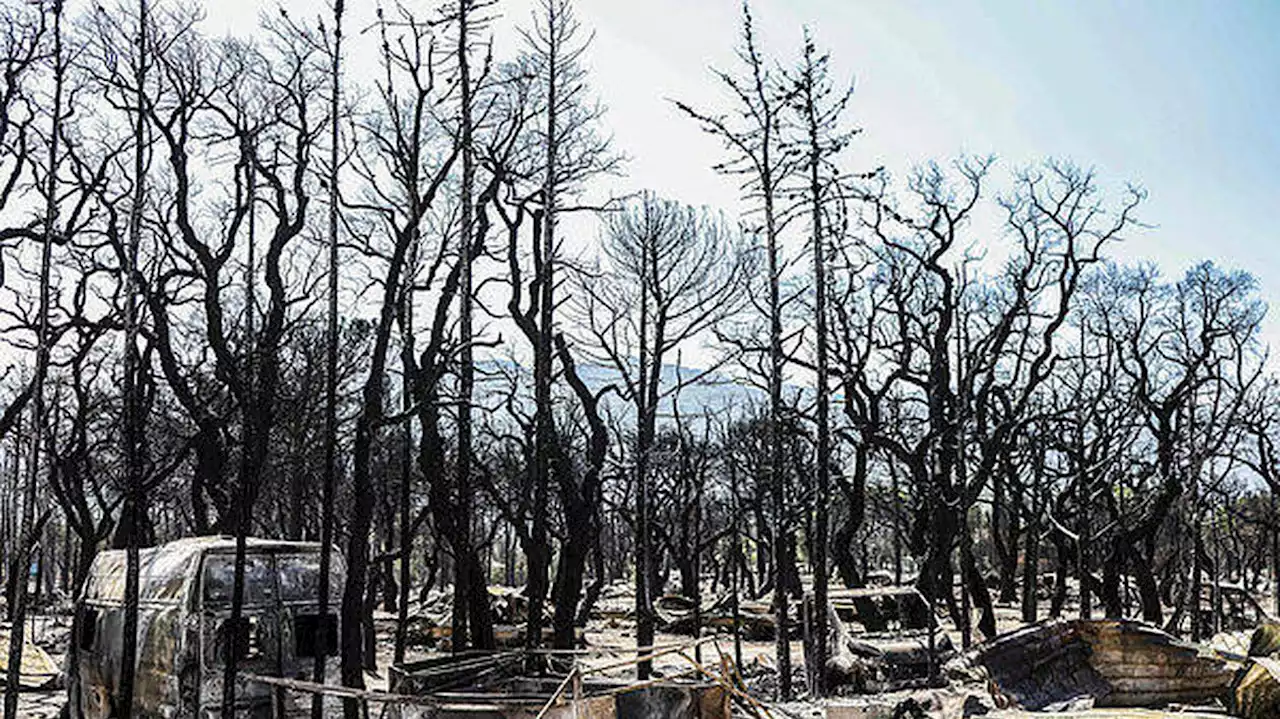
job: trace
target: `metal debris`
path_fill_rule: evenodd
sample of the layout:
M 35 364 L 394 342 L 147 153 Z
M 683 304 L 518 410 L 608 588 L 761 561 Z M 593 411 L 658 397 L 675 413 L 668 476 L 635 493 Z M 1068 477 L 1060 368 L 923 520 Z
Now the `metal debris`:
M 1239 664 L 1214 651 L 1179 640 L 1153 626 L 1130 620 L 1049 620 L 998 637 L 974 649 L 971 660 L 987 669 L 998 705 L 1035 710 L 1054 708 L 1069 709 L 1089 704 L 1099 707 L 1160 707 L 1172 704 L 1200 704 L 1226 698 Z
M 399 709 L 402 719 L 465 717 L 472 719 L 495 719 L 569 717 L 594 719 L 728 719 L 732 686 L 724 681 L 682 681 L 671 678 L 638 683 L 583 675 L 601 672 L 605 667 L 585 669 L 576 664 L 565 676 L 523 676 L 529 657 L 523 652 L 470 652 L 460 655 L 434 658 L 391 667 L 391 687 L 395 694 L 422 698 L 428 705 L 406 704 Z M 664 648 L 663 653 L 683 653 L 692 643 Z M 703 673 L 704 677 L 715 677 L 707 667 L 697 666 L 685 674 Z M 627 666 L 638 659 L 630 657 L 608 667 Z
M 937 670 L 953 651 L 950 640 L 939 628 L 928 601 L 912 586 L 882 586 L 870 588 L 838 590 L 831 592 L 828 619 L 831 655 L 825 668 L 829 685 L 850 685 L 856 691 L 891 691 L 910 686 L 927 686 L 938 674 Z

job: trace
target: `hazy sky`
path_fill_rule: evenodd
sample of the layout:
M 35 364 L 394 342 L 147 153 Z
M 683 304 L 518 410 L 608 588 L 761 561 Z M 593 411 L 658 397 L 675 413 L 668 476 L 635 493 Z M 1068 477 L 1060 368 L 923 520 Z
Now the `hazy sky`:
M 1280 201 L 1280 3 L 1262 1 L 942 0 L 756 0 L 753 5 L 764 46 L 775 57 L 794 57 L 806 23 L 832 55 L 835 69 L 858 86 L 852 114 L 864 131 L 851 154 L 851 164 L 884 165 L 899 175 L 921 160 L 991 152 L 1012 166 L 1053 155 L 1096 167 L 1105 181 L 1141 183 L 1151 195 L 1140 217 L 1157 227 L 1132 237 L 1115 256 L 1155 260 L 1172 276 L 1202 257 L 1255 272 L 1269 301 L 1280 305 L 1280 253 L 1276 252 L 1271 212 Z M 724 102 L 706 67 L 728 65 L 741 7 L 737 0 L 578 0 L 581 23 L 597 34 L 588 58 L 594 86 L 609 109 L 607 122 L 619 149 L 631 157 L 624 189 L 654 188 L 682 201 L 734 208 L 734 184 L 710 172 L 720 147 L 675 112 L 666 98 L 678 98 L 712 108 Z M 244 30 L 276 2 L 209 0 L 209 30 Z M 351 28 L 365 27 L 372 18 L 374 2 L 352 0 Z M 504 0 L 502 7 L 508 22 L 525 22 L 530 0 Z M 325 11 L 321 2 L 285 2 L 297 18 Z M 500 31 L 497 54 L 513 52 L 516 38 Z M 1280 339 L 1280 309 L 1268 321 L 1270 339 Z M 357 51 L 351 61 L 354 72 L 374 54 Z

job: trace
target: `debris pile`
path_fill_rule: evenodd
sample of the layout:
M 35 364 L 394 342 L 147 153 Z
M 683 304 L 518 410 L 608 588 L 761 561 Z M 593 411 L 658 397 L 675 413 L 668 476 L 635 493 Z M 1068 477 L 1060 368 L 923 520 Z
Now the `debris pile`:
M 29 635 L 23 645 L 19 677 L 19 686 L 26 690 L 51 688 L 58 683 L 61 673 L 56 663 L 46 651 L 32 642 Z M 8 651 L 10 636 L 8 629 L 0 629 L 0 686 L 3 686 L 8 667 Z
M 633 654 L 624 659 L 593 665 L 576 662 L 566 674 L 527 675 L 531 655 L 523 652 L 473 652 L 392 666 L 390 687 L 397 698 L 417 698 L 416 702 L 402 702 L 401 719 L 466 717 L 470 719 L 505 719 L 509 717 L 591 717 L 595 719 L 637 719 L 655 717 L 678 719 L 729 719 L 731 702 L 755 702 L 739 688 L 741 678 L 734 677 L 730 665 L 723 661 L 719 667 L 702 666 L 689 655 L 696 642 L 659 648 L 649 655 L 677 654 L 689 659 L 690 669 L 675 676 L 641 682 L 609 677 L 604 673 L 631 666 L 640 659 Z
M 1022 709 L 1060 711 L 1088 709 L 1094 707 L 1160 707 L 1172 704 L 1205 704 L 1226 696 L 1239 665 L 1217 652 L 1179 640 L 1153 626 L 1130 620 L 1051 620 L 1005 634 L 975 649 L 969 661 L 986 669 L 998 705 Z
M 336 676 L 315 684 L 304 679 L 322 633 L 315 595 L 318 545 L 251 539 L 246 560 L 246 598 L 240 626 L 230 624 L 231 544 L 224 537 L 179 541 L 143 552 L 139 704 L 181 717 L 221 696 L 219 666 L 228 651 L 239 655 L 238 698 L 255 712 L 276 704 L 308 709 L 313 694 L 333 708 L 344 699 L 387 710 L 402 719 L 464 717 L 540 717 L 726 719 L 730 716 L 851 719 L 956 718 L 985 715 L 1002 710 L 1080 712 L 1101 718 L 1107 708 L 1218 706 L 1243 719 L 1280 718 L 1280 624 L 1264 624 L 1253 633 L 1247 656 L 1180 640 L 1156 627 L 1129 620 L 1050 620 L 1011 631 L 958 656 L 933 607 L 914 587 L 886 586 L 831 591 L 825 611 L 830 651 L 822 671 L 835 696 L 816 702 L 806 691 L 810 654 L 793 663 L 791 678 L 803 701 L 775 706 L 760 698 L 775 696 L 780 678 L 771 650 L 741 642 L 730 660 L 721 633 L 741 627 L 744 640 L 770 638 L 777 632 L 768 598 L 734 606 L 728 594 L 702 603 L 671 593 L 656 600 L 654 611 L 663 632 L 695 634 L 692 639 L 665 638 L 639 656 L 627 631 L 593 630 L 591 646 L 580 640 L 577 649 L 525 649 L 522 635 L 531 609 L 522 589 L 496 586 L 489 589 L 499 647 L 496 651 L 440 654 L 450 649 L 452 593 L 447 588 L 424 595 L 410 613 L 409 643 L 434 648 L 425 660 L 391 665 L 388 684 L 366 689 L 336 686 Z M 111 710 L 112 657 L 120 643 L 123 557 L 113 551 L 98 556 L 68 632 L 73 653 L 68 684 L 71 716 L 101 715 Z M 634 619 L 634 593 L 623 583 L 604 586 L 592 618 L 607 629 Z M 43 650 L 31 644 L 22 659 L 23 688 L 45 688 L 58 680 L 58 666 Z M 816 612 L 812 595 L 806 595 L 788 632 L 810 650 Z M 324 623 L 325 655 L 336 655 L 336 614 Z M 638 662 L 653 661 L 653 678 L 631 681 Z M 388 613 L 378 633 L 390 634 L 395 620 Z M 188 605 L 199 610 L 188 619 L 181 610 Z
M 442 590 L 432 592 L 410 613 L 405 642 L 410 646 L 435 648 L 444 651 L 452 651 L 452 589 L 447 586 Z M 495 640 L 499 648 L 517 648 L 524 645 L 524 631 L 527 623 L 529 603 L 522 588 L 493 585 L 488 588 L 494 626 Z M 554 605 L 547 601 L 544 605 L 543 640 L 549 642 L 552 636 L 551 617 L 554 612 Z M 578 632 L 578 644 L 582 643 L 581 632 Z
M 636 599 L 634 590 L 628 581 L 618 580 L 605 585 L 602 589 L 599 597 L 592 607 L 591 618 L 606 621 L 612 626 L 616 626 L 618 622 L 633 619 Z
M 1234 714 L 1245 719 L 1267 719 L 1280 716 L 1280 658 L 1280 625 L 1268 624 L 1260 627 L 1254 632 L 1245 665 L 1238 673 L 1230 689 L 1230 704 Z
M 694 636 L 696 625 L 700 625 L 703 631 L 732 633 L 735 621 L 731 594 L 725 593 L 702 606 L 699 612 L 695 612 L 695 601 L 682 595 L 667 594 L 654 601 L 654 610 L 660 630 L 668 633 Z M 765 641 L 775 638 L 776 620 L 769 601 L 752 600 L 739 602 L 737 616 L 742 638 L 749 641 Z

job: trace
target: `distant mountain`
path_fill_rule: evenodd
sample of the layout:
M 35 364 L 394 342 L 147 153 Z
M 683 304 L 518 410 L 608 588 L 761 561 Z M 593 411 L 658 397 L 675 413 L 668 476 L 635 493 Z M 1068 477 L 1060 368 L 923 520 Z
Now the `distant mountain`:
M 704 416 L 740 416 L 749 410 L 752 404 L 764 402 L 767 397 L 760 390 L 716 371 L 704 374 L 705 370 L 664 364 L 660 377 L 663 395 L 659 408 L 659 422 L 670 421 L 678 405 L 680 413 L 691 421 Z M 480 362 L 479 374 L 510 374 L 514 371 L 523 375 L 520 404 L 525 411 L 532 411 L 532 390 L 531 369 L 511 361 L 494 359 Z M 616 368 L 598 364 L 578 364 L 578 372 L 588 387 L 597 392 L 611 384 L 624 391 L 625 383 Z M 625 424 L 631 424 L 635 416 L 631 404 L 623 400 L 618 392 L 608 392 L 602 400 L 603 413 Z M 477 382 L 477 400 L 484 405 L 496 408 L 506 399 L 507 383 L 491 380 Z M 673 390 L 681 379 L 691 383 L 676 394 Z M 564 387 L 557 387 L 557 391 L 564 391 Z

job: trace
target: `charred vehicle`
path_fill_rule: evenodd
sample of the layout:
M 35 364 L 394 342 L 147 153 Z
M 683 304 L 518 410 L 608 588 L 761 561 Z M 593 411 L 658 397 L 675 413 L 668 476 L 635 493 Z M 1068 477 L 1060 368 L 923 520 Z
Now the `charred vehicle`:
M 1200 637 L 1210 637 L 1223 632 L 1249 634 L 1258 626 L 1274 623 L 1275 619 L 1260 605 L 1248 588 L 1238 584 L 1223 582 L 1202 582 L 1199 586 L 1199 602 L 1191 601 L 1188 606 L 1179 609 L 1170 621 L 1172 631 L 1182 636 L 1191 636 L 1198 633 Z M 1193 627 L 1193 620 L 1199 625 Z
M 324 637 L 329 674 L 337 669 L 338 614 L 344 571 L 341 555 L 333 551 L 329 607 L 324 617 L 319 614 L 320 544 L 253 539 L 247 542 L 242 616 L 234 627 L 231 622 L 235 545 L 231 537 L 201 537 L 181 540 L 140 552 L 137 662 L 133 708 L 136 719 L 159 717 L 170 719 L 210 719 L 221 716 L 223 673 L 228 650 L 236 653 L 240 674 L 310 679 L 320 639 Z M 107 551 L 97 555 L 76 608 L 72 645 L 68 652 L 68 709 L 72 719 L 104 719 L 113 713 L 121 670 L 126 562 L 125 551 Z M 258 719 L 308 714 L 310 700 L 291 697 L 264 684 L 242 677 L 237 683 L 235 716 Z
M 864 588 L 831 590 L 830 595 L 831 610 L 829 617 L 834 632 L 833 655 L 837 660 L 832 684 L 850 683 L 859 691 L 878 692 L 933 685 L 938 682 L 940 665 L 954 652 L 951 641 L 940 628 L 931 604 L 916 588 L 909 586 L 882 586 Z

